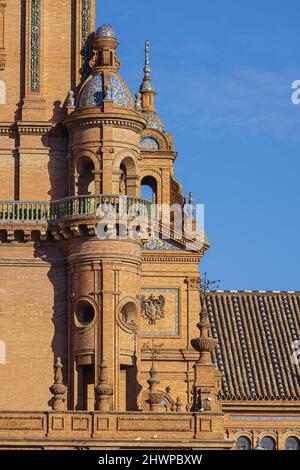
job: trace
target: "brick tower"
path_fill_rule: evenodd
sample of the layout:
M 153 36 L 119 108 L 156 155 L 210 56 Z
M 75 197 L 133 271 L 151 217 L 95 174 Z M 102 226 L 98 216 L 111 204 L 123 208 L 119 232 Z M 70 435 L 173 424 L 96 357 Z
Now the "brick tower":
M 65 0 L 59 3 L 48 0 L 0 2 L 0 20 L 4 28 L 0 33 L 0 179 L 0 285 L 1 299 L 0 374 L 3 391 L 0 395 L 0 410 L 9 410 L 15 414 L 14 424 L 17 437 L 28 429 L 30 438 L 39 439 L 42 447 L 51 446 L 52 436 L 59 447 L 74 446 L 73 441 L 91 439 L 95 445 L 120 446 L 125 438 L 134 446 L 137 432 L 150 444 L 154 430 L 160 433 L 160 447 L 167 441 L 173 446 L 184 438 L 194 447 L 231 448 L 232 442 L 224 438 L 224 420 L 221 404 L 217 403 L 221 380 L 210 358 L 216 342 L 209 340 L 209 318 L 202 319 L 199 338 L 194 341 L 196 352 L 190 342 L 199 335 L 196 326 L 200 310 L 198 265 L 209 245 L 204 236 L 194 235 L 195 223 L 190 213 L 188 230 L 182 231 L 185 199 L 180 185 L 174 177 L 175 152 L 172 135 L 166 132 L 164 124 L 156 112 L 154 100 L 156 93 L 150 76 L 149 41 L 145 43 L 144 78 L 134 101 L 126 84 L 119 74 L 120 64 L 117 54 L 118 41 L 111 26 L 103 25 L 94 32 L 94 2 L 90 0 Z M 7 436 L 15 436 L 8 417 L 4 417 L 0 429 Z M 157 206 L 175 208 L 175 212 L 164 214 Z

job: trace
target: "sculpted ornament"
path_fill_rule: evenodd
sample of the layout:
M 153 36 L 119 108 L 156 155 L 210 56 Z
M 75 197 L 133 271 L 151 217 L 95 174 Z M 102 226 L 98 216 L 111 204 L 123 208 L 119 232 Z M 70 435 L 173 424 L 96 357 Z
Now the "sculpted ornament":
M 147 320 L 149 325 L 155 325 L 158 320 L 164 317 L 165 312 L 164 310 L 165 302 L 165 298 L 161 294 L 157 299 L 152 293 L 147 299 L 142 295 L 141 302 L 141 316 Z

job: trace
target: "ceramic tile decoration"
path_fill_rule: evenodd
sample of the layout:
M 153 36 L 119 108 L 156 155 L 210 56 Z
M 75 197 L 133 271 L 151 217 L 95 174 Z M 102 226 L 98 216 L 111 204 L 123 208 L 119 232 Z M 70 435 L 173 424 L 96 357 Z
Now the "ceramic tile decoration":
M 151 136 L 146 136 L 141 139 L 141 149 L 144 150 L 160 150 L 160 147 L 159 143 L 155 137 Z
M 131 103 L 129 93 L 126 87 L 121 79 L 117 74 L 111 73 L 110 76 L 111 93 L 115 105 L 118 106 L 125 108 L 131 108 Z
M 148 111 L 144 111 L 146 112 L 143 112 L 143 115 L 146 119 L 148 124 L 147 128 L 152 128 L 157 130 L 160 132 L 164 133 L 165 131 L 163 122 L 161 120 L 157 114 L 153 112 Z
M 103 78 L 102 73 L 96 75 L 90 80 L 86 83 L 79 97 L 79 108 L 82 108 L 94 106 L 98 106 L 102 103 L 104 96 Z
M 98 37 L 115 37 L 115 34 L 111 25 L 107 24 L 103 24 L 97 29 L 95 34 L 97 38 Z
M 89 74 L 89 66 L 88 66 L 90 51 L 90 41 L 88 40 L 89 36 L 91 18 L 90 17 L 90 0 L 82 0 L 81 13 L 81 35 L 82 37 L 81 42 L 82 46 L 81 53 L 82 68 L 81 73 L 83 79 L 87 78 Z
M 100 73 L 95 75 L 92 79 L 87 82 L 82 91 L 79 98 L 79 108 L 81 108 L 101 105 L 104 98 L 104 94 L 103 77 L 102 73 Z M 110 93 L 115 105 L 121 107 L 126 108 L 130 108 L 132 107 L 129 93 L 122 80 L 117 74 L 111 73 L 110 76 Z
M 32 92 L 39 92 L 40 88 L 40 0 L 32 0 L 31 5 L 31 35 L 30 42 L 31 46 L 30 67 L 30 88 Z

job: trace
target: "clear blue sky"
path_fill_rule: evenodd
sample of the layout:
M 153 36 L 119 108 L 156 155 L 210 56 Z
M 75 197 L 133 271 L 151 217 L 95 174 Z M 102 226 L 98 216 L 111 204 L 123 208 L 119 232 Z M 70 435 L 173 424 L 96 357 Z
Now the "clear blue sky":
M 178 157 L 176 164 L 176 176 L 182 182 L 185 194 L 192 190 L 195 202 L 205 203 L 206 232 L 212 246 L 203 260 L 201 270 L 208 272 L 210 278 L 222 280 L 220 287 L 224 289 L 300 290 L 300 190 L 299 186 L 300 166 L 300 105 L 296 106 L 291 103 L 291 83 L 300 78 L 300 35 L 299 30 L 300 0 L 253 0 L 249 1 L 227 0 L 190 0 L 183 2 L 169 0 L 145 2 L 140 0 L 116 0 L 110 4 L 97 0 L 97 24 L 111 23 L 120 42 L 119 55 L 122 65 L 120 72 L 134 94 L 137 90 L 142 78 L 144 40 L 149 39 L 151 43 L 151 76 L 157 91 L 156 108 L 168 131 L 173 133 Z

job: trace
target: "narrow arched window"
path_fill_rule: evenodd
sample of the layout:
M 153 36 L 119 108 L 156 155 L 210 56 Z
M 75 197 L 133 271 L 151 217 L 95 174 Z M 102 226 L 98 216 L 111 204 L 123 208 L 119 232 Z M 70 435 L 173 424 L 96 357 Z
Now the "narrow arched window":
M 125 157 L 122 161 L 119 166 L 119 172 L 118 193 L 124 195 L 132 196 L 136 196 L 136 166 L 134 160 L 130 157 Z
M 146 176 L 142 179 L 141 184 L 141 197 L 150 201 L 154 203 L 157 203 L 157 182 L 155 178 L 151 176 Z
M 93 161 L 88 157 L 81 157 L 78 162 L 77 166 L 78 178 L 78 189 L 77 191 L 78 195 L 84 195 L 95 194 L 94 178 L 95 180 L 95 169 Z

